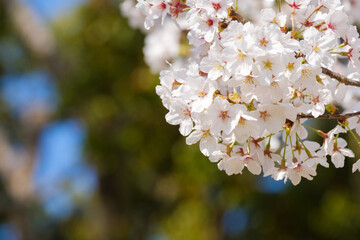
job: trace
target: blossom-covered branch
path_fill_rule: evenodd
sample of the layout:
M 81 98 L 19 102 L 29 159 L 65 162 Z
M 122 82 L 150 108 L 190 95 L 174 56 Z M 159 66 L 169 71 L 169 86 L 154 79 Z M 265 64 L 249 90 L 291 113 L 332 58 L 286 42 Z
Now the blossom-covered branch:
M 316 174 L 317 166 L 329 167 L 328 158 L 337 167 L 344 167 L 345 157 L 354 157 L 354 153 L 346 147 L 347 143 L 340 134 L 354 130 L 360 134 L 360 108 L 350 109 L 359 101 L 360 95 L 358 90 L 344 85 L 359 86 L 352 78 L 358 79 L 360 66 L 360 39 L 356 27 L 351 25 L 340 1 L 326 0 L 317 1 L 303 0 L 286 0 L 282 13 L 270 8 L 262 9 L 253 21 L 248 21 L 236 11 L 237 1 L 229 0 L 139 0 L 137 6 L 145 17 L 145 28 L 149 29 L 161 22 L 165 25 L 168 14 L 175 20 L 179 17 L 178 26 L 188 32 L 186 36 L 191 49 L 187 53 L 186 58 L 174 59 L 171 65 L 160 73 L 160 85 L 155 89 L 168 111 L 165 117 L 168 123 L 179 126 L 180 133 L 185 136 L 187 145 L 199 142 L 201 152 L 228 174 L 239 174 L 246 168 L 253 174 L 271 175 L 276 180 L 290 180 L 295 186 L 303 178 L 312 179 Z M 321 144 L 307 139 L 308 134 L 303 124 L 305 118 L 339 119 L 339 125 L 323 135 L 325 141 Z M 356 113 L 339 114 L 330 107 L 340 104 L 344 105 L 347 112 L 356 111 Z M 328 69 L 343 69 L 351 74 L 345 77 Z M 348 57 L 348 66 L 339 63 L 338 56 Z M 341 126 L 343 118 L 347 119 L 346 129 Z M 354 169 L 360 169 L 360 163 L 354 165 Z M 245 1 L 239 1 L 240 7 Z M 325 115 L 327 109 L 331 115 Z M 159 49 L 160 45 L 151 49 Z
M 333 71 L 327 68 L 323 67 L 322 68 L 322 73 L 346 85 L 360 87 L 360 81 L 353 80 L 343 75 Z M 229 15 L 232 19 L 233 20 L 240 22 L 244 25 L 247 21 L 240 13 L 233 8 L 232 7 L 229 11 Z

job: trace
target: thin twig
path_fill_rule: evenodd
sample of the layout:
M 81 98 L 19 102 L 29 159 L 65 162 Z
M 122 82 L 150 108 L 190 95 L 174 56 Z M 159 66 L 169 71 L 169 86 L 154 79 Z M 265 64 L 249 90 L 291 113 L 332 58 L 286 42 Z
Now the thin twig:
M 353 112 L 355 113 L 339 114 L 333 114 L 321 115 L 317 117 L 312 116 L 314 115 L 309 114 L 307 115 L 303 114 L 299 114 L 298 117 L 299 118 L 320 119 L 345 119 L 356 116 L 360 116 L 360 112 Z

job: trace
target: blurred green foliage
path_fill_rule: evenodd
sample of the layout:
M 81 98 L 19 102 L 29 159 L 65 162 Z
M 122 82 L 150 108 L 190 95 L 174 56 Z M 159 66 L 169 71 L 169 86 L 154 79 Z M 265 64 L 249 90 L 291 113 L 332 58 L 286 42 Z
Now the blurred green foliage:
M 67 219 L 60 222 L 49 221 L 36 204 L 25 209 L 29 218 L 37 220 L 31 225 L 36 239 L 74 239 L 78 240 L 103 239 L 199 240 L 234 239 L 315 239 L 340 239 L 357 240 L 360 236 L 360 174 L 351 174 L 351 163 L 347 163 L 345 169 L 336 169 L 332 166 L 328 169 L 320 168 L 314 181 L 303 180 L 298 187 L 289 186 L 279 193 L 265 193 L 259 183 L 261 176 L 252 176 L 245 169 L 243 175 L 228 176 L 201 154 L 197 146 L 186 146 L 184 137 L 180 136 L 177 127 L 168 125 L 164 119 L 166 111 L 155 91 L 159 76 L 153 76 L 143 62 L 142 49 L 144 36 L 127 25 L 127 20 L 121 17 L 115 1 L 89 1 L 72 15 L 57 21 L 52 27 L 58 46 L 61 71 L 53 73 L 58 77 L 61 98 L 60 109 L 53 118 L 75 117 L 83 121 L 87 129 L 86 158 L 94 164 L 99 175 L 99 187 L 93 199 Z M 223 223 L 223 216 L 227 210 L 236 207 L 244 209 L 248 215 L 248 222 L 245 230 L 237 235 L 227 235 Z M 0 6 L 1 30 L 1 39 L 13 34 Z M 5 202 L 0 201 L 0 209 L 6 209 Z M 7 214 L 0 218 L 5 222 Z

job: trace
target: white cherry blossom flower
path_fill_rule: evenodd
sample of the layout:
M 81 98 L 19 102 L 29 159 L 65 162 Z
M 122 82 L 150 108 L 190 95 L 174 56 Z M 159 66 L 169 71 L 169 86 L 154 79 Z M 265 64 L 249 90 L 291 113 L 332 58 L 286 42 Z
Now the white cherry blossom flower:
M 158 72 L 167 66 L 167 61 L 168 61 L 178 56 L 179 52 L 179 43 L 181 31 L 173 22 L 169 20 L 164 22 L 163 27 L 157 28 L 146 36 L 145 40 L 144 53 L 145 61 L 151 68 L 152 72 Z
M 347 26 L 348 22 L 348 18 L 346 14 L 342 11 L 333 9 L 331 9 L 327 15 L 325 19 L 326 24 L 328 29 L 333 32 L 339 37 L 344 37 L 348 31 Z
M 146 36 L 146 45 L 144 49 L 146 61 L 155 73 L 162 68 L 160 74 L 160 85 L 155 88 L 165 107 L 169 110 L 165 117 L 168 123 L 179 126 L 180 133 L 185 136 L 187 145 L 199 142 L 200 151 L 229 175 L 242 173 L 245 167 L 255 176 L 263 172 L 265 177 L 270 175 L 276 180 L 290 180 L 293 185 L 298 185 L 303 177 L 310 180 L 314 177 L 318 166 L 329 167 L 327 156 L 337 168 L 344 166 L 345 157 L 354 157 L 352 150 L 346 148 L 347 142 L 339 136 L 350 130 L 360 133 L 360 116 L 339 120 L 339 125 L 327 133 L 317 129 L 312 129 L 325 139 L 322 146 L 312 140 L 305 127 L 307 123 L 306 118 L 325 118 L 338 110 L 331 111 L 334 105 L 347 112 L 359 112 L 360 93 L 356 87 L 348 86 L 336 73 L 342 74 L 355 81 L 360 81 L 360 39 L 356 26 L 352 26 L 344 10 L 349 11 L 349 1 L 345 9 L 340 0 L 287 0 L 281 14 L 272 8 L 260 9 L 259 6 L 270 7 L 275 1 L 253 0 L 238 1 L 237 7 L 234 0 L 193 0 L 181 1 L 159 0 L 139 0 L 137 4 L 137 13 L 125 14 L 132 18 L 136 15 L 145 22 L 144 27 L 153 29 Z M 236 7 L 252 22 L 244 22 L 235 12 Z M 353 166 L 353 172 L 360 169 L 360 159 Z M 187 34 L 189 46 L 183 41 L 182 34 Z M 359 4 L 350 3 L 354 10 Z M 174 22 L 171 28 L 167 28 L 170 21 Z
M 288 172 L 287 177 L 289 178 L 293 185 L 296 185 L 300 183 L 301 179 L 301 177 L 307 178 L 308 180 L 312 180 L 314 175 L 316 175 L 316 171 L 313 166 L 309 166 L 305 163 L 299 163 L 293 168 L 288 169 Z
M 270 86 L 273 81 L 275 81 L 282 71 L 283 71 L 284 67 L 283 63 L 281 61 L 277 55 L 273 54 L 265 54 L 267 55 L 260 56 L 255 59 L 256 68 L 257 69 L 253 72 L 259 77 L 257 78 L 260 84 L 264 86 Z
M 248 113 L 246 114 L 242 114 L 237 125 L 234 130 L 234 134 L 236 139 L 239 143 L 244 143 L 248 140 L 250 136 L 256 138 L 260 137 L 260 128 L 257 122 L 258 118 L 252 116 L 256 114 L 254 113 Z
M 182 88 L 181 90 L 183 91 L 182 95 L 186 98 L 190 100 L 191 100 L 192 108 L 192 112 L 201 113 L 211 105 L 213 101 L 213 95 L 216 90 L 217 86 L 216 82 L 206 80 L 204 77 L 196 77 L 198 78 L 191 79 L 188 83 L 188 88 Z
M 286 116 L 286 108 L 282 106 L 278 105 L 270 104 L 263 104 L 265 105 L 261 105 L 258 109 L 259 115 L 258 122 L 262 129 L 266 129 L 269 133 L 277 133 L 282 129 L 287 117 Z
M 241 174 L 243 169 L 244 169 L 245 164 L 244 159 L 245 157 L 243 156 L 237 155 L 223 160 L 218 163 L 218 166 L 219 170 L 223 170 L 225 171 L 227 175 L 240 174 Z
M 215 47 L 209 52 L 209 56 L 203 58 L 200 64 L 200 70 L 208 74 L 209 75 L 207 75 L 210 80 L 215 80 L 219 78 L 219 77 L 223 77 L 225 81 L 229 79 L 230 77 L 230 73 L 225 67 L 226 63 L 222 58 L 221 51 L 219 50 Z
M 167 1 L 161 0 L 149 0 L 143 1 L 145 0 L 140 0 L 136 6 L 136 7 L 146 15 L 145 24 L 145 29 L 149 29 L 154 26 L 154 20 L 159 19 L 161 19 L 162 24 L 163 23 L 166 16 L 169 12 L 170 10 L 170 6 L 169 6 Z
M 210 132 L 210 126 L 208 125 L 196 125 L 193 132 L 186 138 L 186 144 L 191 145 L 196 143 L 200 141 L 200 151 L 206 156 L 210 156 L 210 154 L 216 150 L 216 145 L 217 143 L 216 138 L 213 137 Z
M 347 144 L 345 140 L 341 138 L 338 138 L 333 147 L 333 151 L 331 155 L 331 160 L 336 168 L 344 167 L 344 163 L 345 157 L 349 157 L 353 158 L 355 156 L 352 150 L 345 148 L 345 147 Z
M 280 164 L 281 160 L 281 156 L 280 155 L 275 153 L 271 150 L 269 149 L 265 149 L 263 152 L 264 154 L 262 166 L 264 174 L 264 177 L 267 176 L 271 175 L 275 172 L 273 171 L 277 171 L 277 168 L 275 168 L 275 163 L 278 164 Z
M 244 26 L 241 22 L 232 21 L 228 26 L 221 34 L 221 43 L 222 43 L 224 47 L 230 47 L 236 44 L 237 40 L 238 41 L 244 40 L 248 33 L 253 31 L 254 27 L 253 23 L 247 22 Z
M 299 9 L 306 8 L 309 3 L 312 1 L 310 0 L 286 0 L 287 4 L 291 7 L 292 11 L 293 12 L 294 12 Z
M 334 61 L 329 51 L 331 48 L 335 47 L 336 42 L 336 38 L 332 34 L 328 32 L 323 36 L 316 28 L 310 27 L 303 33 L 304 39 L 301 43 L 303 47 L 303 52 L 306 56 L 306 60 L 311 64 L 315 66 L 319 66 L 324 65 L 322 66 L 330 67 L 333 65 Z
M 245 75 L 245 76 L 250 74 L 252 70 L 253 66 L 253 59 L 251 55 L 249 54 L 249 50 L 245 41 L 239 41 L 234 44 L 234 45 L 230 47 L 226 47 L 222 52 L 222 57 L 226 63 L 226 69 L 227 67 L 229 73 L 233 75 L 239 73 L 237 74 Z
M 261 20 L 265 23 L 272 23 L 277 25 L 280 27 L 284 27 L 286 23 L 287 19 L 287 15 L 283 13 L 280 13 L 276 14 L 275 10 L 271 8 L 266 8 L 261 10 Z
M 214 135 L 218 136 L 222 132 L 227 135 L 235 129 L 242 114 L 246 111 L 246 107 L 242 105 L 238 104 L 231 105 L 227 100 L 217 97 L 214 102 L 207 110 L 207 116 L 209 120 L 210 126 L 210 132 Z
M 260 55 L 273 54 L 281 52 L 283 48 L 281 43 L 280 42 L 282 32 L 281 31 L 276 25 L 272 24 L 268 25 L 263 26 L 265 27 L 260 27 L 256 26 L 250 33 L 250 34 L 246 36 L 246 40 L 251 44 L 248 48 L 253 48 L 254 54 Z
M 228 14 L 227 11 L 227 9 L 231 7 L 233 4 L 232 0 L 208 0 L 206 1 L 198 1 L 196 5 L 199 8 L 205 9 L 209 15 L 215 15 L 219 18 L 226 18 Z
M 212 42 L 216 35 L 218 31 L 218 19 L 212 16 L 207 15 L 209 14 L 202 13 L 201 15 L 195 16 L 193 20 L 190 22 L 193 22 L 189 29 L 191 29 L 195 32 L 197 36 L 201 37 L 207 42 Z
M 191 118 L 191 110 L 189 106 L 185 103 L 178 99 L 177 99 L 172 102 L 169 113 L 165 115 L 166 121 L 170 124 L 174 125 L 178 125 L 179 123 L 180 127 L 179 130 L 182 135 L 187 136 L 191 131 L 193 127 L 193 122 Z
M 347 131 L 342 127 L 338 125 L 333 129 L 331 130 L 326 134 L 325 135 L 324 144 L 323 146 L 326 154 L 332 154 L 334 145 L 336 138 L 337 135 L 341 133 L 346 133 Z

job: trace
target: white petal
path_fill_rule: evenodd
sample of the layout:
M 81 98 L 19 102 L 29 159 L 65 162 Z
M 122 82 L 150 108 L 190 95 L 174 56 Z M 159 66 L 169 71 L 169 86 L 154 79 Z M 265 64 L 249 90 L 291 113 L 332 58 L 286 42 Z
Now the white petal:
M 259 175 L 261 172 L 261 167 L 259 163 L 253 160 L 250 160 L 246 165 L 248 169 L 251 173 L 255 175 Z
M 356 170 L 360 171 L 360 158 L 358 161 L 354 163 L 352 167 L 352 170 L 353 174 Z
M 344 149 L 340 149 L 340 152 L 345 156 L 352 158 L 355 156 L 352 150 L 345 148 Z
M 331 159 L 336 168 L 340 168 L 344 167 L 344 160 L 345 158 L 340 152 L 336 151 L 332 154 Z
M 204 133 L 202 131 L 196 130 L 197 131 L 193 131 L 186 139 L 186 143 L 187 145 L 191 145 L 197 143 L 202 137 Z
M 180 128 L 179 129 L 180 133 L 184 136 L 186 136 L 190 133 L 193 128 L 193 122 L 190 118 L 186 118 L 188 119 L 184 119 L 180 124 Z
M 294 186 L 299 184 L 301 180 L 301 176 L 300 175 L 297 171 L 293 170 L 289 170 L 288 175 L 288 176 L 290 180 Z
M 207 137 L 207 138 L 200 140 L 200 146 L 199 144 L 200 150 L 205 156 L 209 156 L 210 154 L 216 150 L 216 145 L 217 143 L 215 138 L 210 136 Z
M 243 160 L 237 157 L 233 157 L 226 160 L 225 168 L 225 172 L 229 175 L 242 173 L 243 167 L 244 169 L 244 164 Z

